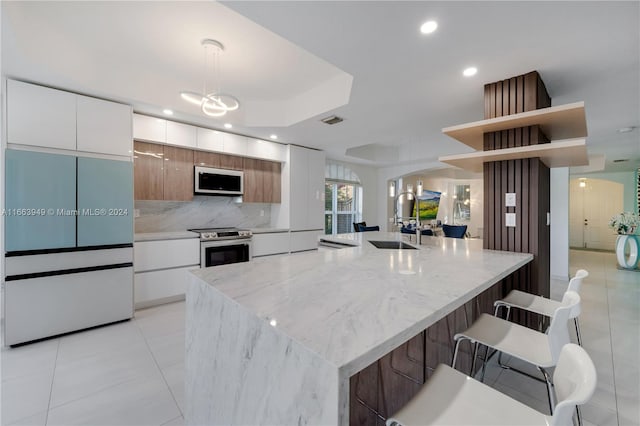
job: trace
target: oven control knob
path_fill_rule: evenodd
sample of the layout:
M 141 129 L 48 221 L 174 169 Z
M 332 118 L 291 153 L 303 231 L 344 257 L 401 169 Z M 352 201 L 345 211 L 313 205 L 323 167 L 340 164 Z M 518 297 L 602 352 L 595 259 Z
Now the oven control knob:
M 207 239 L 211 238 L 211 233 L 203 233 L 202 236 L 203 239 Z

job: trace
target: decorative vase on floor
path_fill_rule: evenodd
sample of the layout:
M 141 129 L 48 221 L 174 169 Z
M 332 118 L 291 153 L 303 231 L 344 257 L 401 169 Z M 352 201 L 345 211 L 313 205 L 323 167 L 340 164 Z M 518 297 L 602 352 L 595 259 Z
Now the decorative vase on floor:
M 640 246 L 637 235 L 631 234 L 622 234 L 617 236 L 616 245 L 616 255 L 619 266 L 624 269 L 634 270 L 638 270 L 638 254 L 640 250 Z M 629 256 L 625 256 L 625 250 L 628 245 L 629 249 Z

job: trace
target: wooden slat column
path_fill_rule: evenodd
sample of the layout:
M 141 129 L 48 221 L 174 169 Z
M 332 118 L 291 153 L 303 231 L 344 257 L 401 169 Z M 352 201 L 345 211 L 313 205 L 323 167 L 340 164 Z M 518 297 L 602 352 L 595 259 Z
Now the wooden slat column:
M 484 163 L 484 248 L 489 249 L 531 253 L 535 257 L 530 267 L 521 269 L 520 274 L 514 275 L 504 281 L 504 294 L 514 288 L 548 297 L 550 296 L 549 245 L 550 238 L 546 215 L 550 208 L 549 192 L 550 188 L 550 177 L 549 168 L 541 162 L 539 158 L 524 159 Z M 544 108 L 551 106 L 551 100 L 538 73 L 534 71 L 527 74 L 485 85 L 484 90 L 485 108 L 484 113 L 485 119 Z M 537 125 L 484 134 L 484 150 L 490 150 L 547 143 L 550 141 Z M 517 321 L 534 327 L 540 319 L 514 312 Z M 505 193 L 516 193 L 516 207 L 505 207 Z M 516 227 L 505 227 L 505 213 L 516 213 Z

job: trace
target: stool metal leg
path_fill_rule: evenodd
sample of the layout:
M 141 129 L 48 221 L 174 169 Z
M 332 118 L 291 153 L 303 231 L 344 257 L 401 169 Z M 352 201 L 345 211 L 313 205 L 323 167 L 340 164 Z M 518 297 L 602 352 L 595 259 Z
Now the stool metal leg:
M 579 324 L 578 317 L 574 318 L 574 322 L 576 331 L 578 345 L 581 346 L 582 346 L 582 341 Z
M 457 357 L 460 342 L 464 339 L 462 338 L 460 338 L 456 340 L 456 343 L 454 349 L 454 354 L 452 363 L 451 367 L 455 369 L 455 368 Z
M 475 368 L 479 344 L 478 342 L 475 342 L 474 346 L 472 362 L 471 369 L 469 376 L 473 377 Z
M 576 413 L 578 424 L 578 426 L 582 426 L 583 425 L 581 413 L 580 408 L 580 406 L 576 405 Z
M 548 399 L 550 410 L 551 415 L 553 415 L 555 405 L 553 393 L 553 385 L 551 381 L 551 378 L 545 369 L 541 367 L 537 367 L 538 369 L 544 376 L 547 387 L 548 397 Z

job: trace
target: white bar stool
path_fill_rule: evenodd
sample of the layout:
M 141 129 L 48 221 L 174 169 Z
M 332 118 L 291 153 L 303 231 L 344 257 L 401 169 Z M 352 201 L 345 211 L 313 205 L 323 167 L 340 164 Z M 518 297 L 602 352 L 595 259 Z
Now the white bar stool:
M 386 421 L 386 426 L 439 425 L 493 425 L 497 426 L 528 425 L 571 425 L 573 412 L 575 407 L 588 401 L 594 393 L 597 379 L 595 368 L 592 361 L 584 349 L 574 344 L 566 344 L 561 351 L 553 377 L 555 384 L 558 402 L 551 417 L 527 406 L 492 388 L 443 364 L 439 365 L 432 376 L 416 395 L 398 412 Z
M 533 365 L 543 374 L 546 383 L 550 410 L 552 414 L 554 409 L 552 381 L 546 369 L 556 366 L 562 347 L 570 342 L 567 323 L 570 312 L 580 303 L 580 297 L 577 292 L 567 291 L 564 295 L 561 305 L 554 312 L 547 334 L 516 324 L 488 314 L 483 314 L 472 324 L 470 328 L 453 336 L 456 342 L 452 366 L 455 367 L 460 341 L 469 340 L 474 346 L 471 374 L 473 374 L 479 344 L 515 357 Z M 486 364 L 486 355 L 482 368 L 481 381 L 483 380 Z M 518 371 L 537 380 L 541 380 L 534 376 Z
M 494 302 L 495 311 L 493 315 L 497 316 L 500 308 L 504 306 L 507 310 L 506 320 L 508 320 L 511 308 L 516 308 L 543 315 L 549 317 L 553 316 L 556 309 L 561 306 L 561 302 L 517 290 L 512 290 L 505 298 Z M 566 291 L 572 291 L 579 293 L 582 282 L 589 274 L 586 270 L 580 269 L 570 281 Z M 569 318 L 574 320 L 578 344 L 582 346 L 581 336 L 578 319 L 580 312 L 579 304 L 577 308 L 569 314 Z

